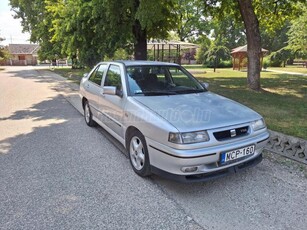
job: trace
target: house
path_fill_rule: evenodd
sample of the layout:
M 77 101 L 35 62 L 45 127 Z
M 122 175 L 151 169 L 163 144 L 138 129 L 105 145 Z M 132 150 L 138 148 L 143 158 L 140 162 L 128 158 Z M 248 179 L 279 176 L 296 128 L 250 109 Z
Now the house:
M 9 52 L 11 56 L 9 63 L 11 65 L 36 65 L 38 56 L 37 53 L 40 47 L 36 44 L 9 44 L 8 49 Z

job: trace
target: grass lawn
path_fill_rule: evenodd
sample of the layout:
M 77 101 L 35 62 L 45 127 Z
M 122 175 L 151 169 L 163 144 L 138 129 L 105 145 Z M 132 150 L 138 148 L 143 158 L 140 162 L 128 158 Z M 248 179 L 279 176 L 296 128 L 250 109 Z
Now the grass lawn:
M 262 92 L 256 92 L 249 90 L 246 86 L 246 72 L 234 71 L 230 68 L 226 69 L 219 69 L 215 72 L 211 69 L 204 68 L 195 65 L 191 68 L 187 66 L 186 67 L 195 77 L 204 82 L 208 82 L 210 85 L 209 89 L 211 91 L 235 100 L 252 108 L 264 117 L 269 128 L 286 134 L 307 139 L 307 76 L 302 76 L 285 74 L 270 72 L 261 72 L 261 84 L 264 91 Z M 79 82 L 84 73 L 88 72 L 90 70 L 74 70 L 66 68 L 56 68 L 53 71 L 79 84 Z

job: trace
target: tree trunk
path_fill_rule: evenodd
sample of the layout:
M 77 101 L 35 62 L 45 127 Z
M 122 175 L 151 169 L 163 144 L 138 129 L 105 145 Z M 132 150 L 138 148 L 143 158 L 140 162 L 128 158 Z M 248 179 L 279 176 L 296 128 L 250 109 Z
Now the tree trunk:
M 78 55 L 74 54 L 72 56 L 72 69 L 77 69 L 77 56 Z
M 248 67 L 248 71 L 247 82 L 250 89 L 258 91 L 261 89 L 260 82 L 260 77 L 261 65 L 260 61 L 261 53 L 261 38 L 259 28 L 259 23 L 254 11 L 252 4 L 252 0 L 237 0 L 239 4 L 240 12 L 245 25 L 247 40 L 247 45 Z
M 142 29 L 140 22 L 137 20 L 136 19 L 133 28 L 133 34 L 135 38 L 134 49 L 134 56 L 135 60 L 147 60 L 147 40 L 146 29 Z
M 214 60 L 214 72 L 216 72 L 217 64 L 217 55 Z

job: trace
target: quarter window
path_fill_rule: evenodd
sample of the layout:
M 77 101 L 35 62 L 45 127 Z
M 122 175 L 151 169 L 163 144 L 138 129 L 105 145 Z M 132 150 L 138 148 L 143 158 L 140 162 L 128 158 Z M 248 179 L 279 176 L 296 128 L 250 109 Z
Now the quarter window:
M 111 64 L 107 73 L 105 81 L 104 86 L 114 86 L 119 90 L 123 89 L 122 88 L 122 86 L 121 79 L 120 70 L 119 66 L 112 65 Z

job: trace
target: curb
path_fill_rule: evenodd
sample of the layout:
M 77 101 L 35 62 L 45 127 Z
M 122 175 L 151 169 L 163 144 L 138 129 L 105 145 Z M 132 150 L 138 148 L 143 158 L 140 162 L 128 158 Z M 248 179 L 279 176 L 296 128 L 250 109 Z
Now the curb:
M 56 86 L 55 89 L 60 92 L 64 94 L 65 95 L 63 95 L 72 106 L 83 115 L 83 111 L 82 104 L 80 99 L 79 90 L 79 85 L 76 84 L 71 82 L 65 78 L 49 70 L 41 70 L 37 69 L 41 76 L 50 76 L 61 82 L 61 85 Z
M 275 131 L 269 130 L 270 132 L 270 138 L 265 148 L 265 149 L 269 151 L 283 156 L 299 162 L 305 164 L 307 164 L 307 141 L 303 139 L 283 134 Z

